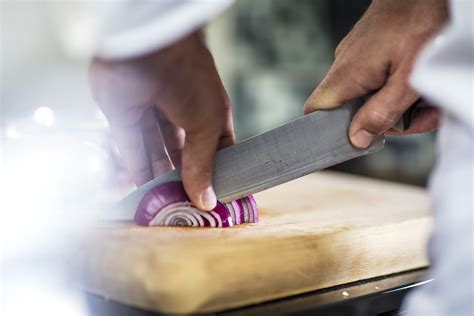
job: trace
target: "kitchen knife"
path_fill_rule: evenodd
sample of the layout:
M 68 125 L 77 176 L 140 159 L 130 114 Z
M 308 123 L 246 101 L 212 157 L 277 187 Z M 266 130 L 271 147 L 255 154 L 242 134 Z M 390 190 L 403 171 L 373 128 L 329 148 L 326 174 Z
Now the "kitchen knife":
M 348 127 L 353 116 L 357 110 L 363 103 L 363 99 L 358 99 L 347 103 L 337 109 L 314 112 L 274 129 L 218 151 L 216 155 L 213 184 L 217 197 L 219 201 L 226 202 L 246 196 L 275 186 L 348 160 L 375 152 L 382 149 L 384 145 L 383 135 L 377 136 L 367 149 L 359 149 L 352 146 L 348 138 Z M 133 217 L 139 203 L 145 193 L 158 184 L 170 181 L 181 181 L 179 169 L 167 173 L 141 186 L 120 201 L 117 208 L 108 214 L 107 218 L 120 219 L 129 219 Z

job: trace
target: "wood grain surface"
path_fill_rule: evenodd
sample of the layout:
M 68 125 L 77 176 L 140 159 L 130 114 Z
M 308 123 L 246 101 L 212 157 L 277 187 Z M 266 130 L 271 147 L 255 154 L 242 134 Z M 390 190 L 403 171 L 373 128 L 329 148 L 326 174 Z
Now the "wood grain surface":
M 427 266 L 428 262 L 425 253 L 427 241 L 431 228 L 431 220 L 426 192 L 419 188 L 330 172 L 313 174 L 257 194 L 256 199 L 260 209 L 260 223 L 222 229 L 204 228 L 182 228 L 140 227 L 128 222 L 108 222 L 99 224 L 89 235 L 71 261 L 72 273 L 81 288 L 117 301 L 146 309 L 172 313 L 209 312 L 229 309 L 401 271 Z

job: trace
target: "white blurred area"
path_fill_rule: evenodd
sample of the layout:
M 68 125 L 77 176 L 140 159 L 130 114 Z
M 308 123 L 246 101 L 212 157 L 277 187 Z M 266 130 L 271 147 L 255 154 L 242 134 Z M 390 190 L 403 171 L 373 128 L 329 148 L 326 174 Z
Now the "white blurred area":
M 0 1 L 1 19 L 1 111 L 0 124 L 1 136 L 0 159 L 0 250 L 1 268 L 0 291 L 0 315 L 88 315 L 80 295 L 70 288 L 65 261 L 71 251 L 75 250 L 77 238 L 87 232 L 87 226 L 98 214 L 130 188 L 128 179 L 117 157 L 116 150 L 110 142 L 107 122 L 90 97 L 87 81 L 87 64 L 93 39 L 90 30 L 93 25 L 86 5 L 71 1 Z
M 94 41 L 93 29 L 96 25 L 92 11 L 107 15 L 102 5 L 116 1 L 88 1 L 60 0 L 42 1 L 0 0 L 0 249 L 0 315 L 88 315 L 83 298 L 71 289 L 64 259 L 77 249 L 77 242 L 97 216 L 132 188 L 129 178 L 111 141 L 106 120 L 91 98 L 87 79 L 88 61 Z M 291 0 L 240 0 L 206 28 L 206 38 L 225 86 L 233 102 L 234 120 L 238 139 L 243 139 L 268 130 L 301 115 L 302 105 L 329 68 L 335 46 L 362 13 L 370 1 L 318 0 L 299 0 L 297 7 Z M 422 184 L 434 160 L 433 134 L 406 137 L 387 137 L 385 151 L 347 163 L 338 170 L 395 180 Z

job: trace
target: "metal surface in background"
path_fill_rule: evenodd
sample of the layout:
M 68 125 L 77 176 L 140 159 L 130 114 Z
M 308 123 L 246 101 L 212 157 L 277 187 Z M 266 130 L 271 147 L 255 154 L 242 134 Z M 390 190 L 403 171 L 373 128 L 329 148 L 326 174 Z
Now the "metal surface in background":
M 384 140 L 383 136 L 377 137 L 367 149 L 356 149 L 350 142 L 348 136 L 348 127 L 353 116 L 361 104 L 363 100 L 356 100 L 347 103 L 339 108 L 332 110 L 314 112 L 270 131 L 256 136 L 221 150 L 217 153 L 215 165 L 213 184 L 218 199 L 223 202 L 228 202 L 275 186 L 348 160 L 375 152 L 383 148 Z M 143 185 L 122 200 L 117 211 L 110 214 L 113 219 L 131 219 L 143 195 L 153 187 L 164 182 L 180 180 L 180 170 L 174 170 Z

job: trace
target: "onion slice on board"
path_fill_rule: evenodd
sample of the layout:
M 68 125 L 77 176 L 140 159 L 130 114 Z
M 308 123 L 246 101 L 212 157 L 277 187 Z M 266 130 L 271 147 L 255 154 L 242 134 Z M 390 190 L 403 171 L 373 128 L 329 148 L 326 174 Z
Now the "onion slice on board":
M 207 227 L 227 227 L 244 223 L 253 223 L 258 221 L 258 212 L 256 203 L 251 195 L 238 200 L 227 203 L 222 203 L 218 201 L 216 207 L 210 212 L 201 211 L 194 206 L 186 194 L 182 183 L 176 181 L 159 184 L 146 193 L 140 202 L 136 212 L 134 220 L 137 224 L 145 226 L 184 226 Z

